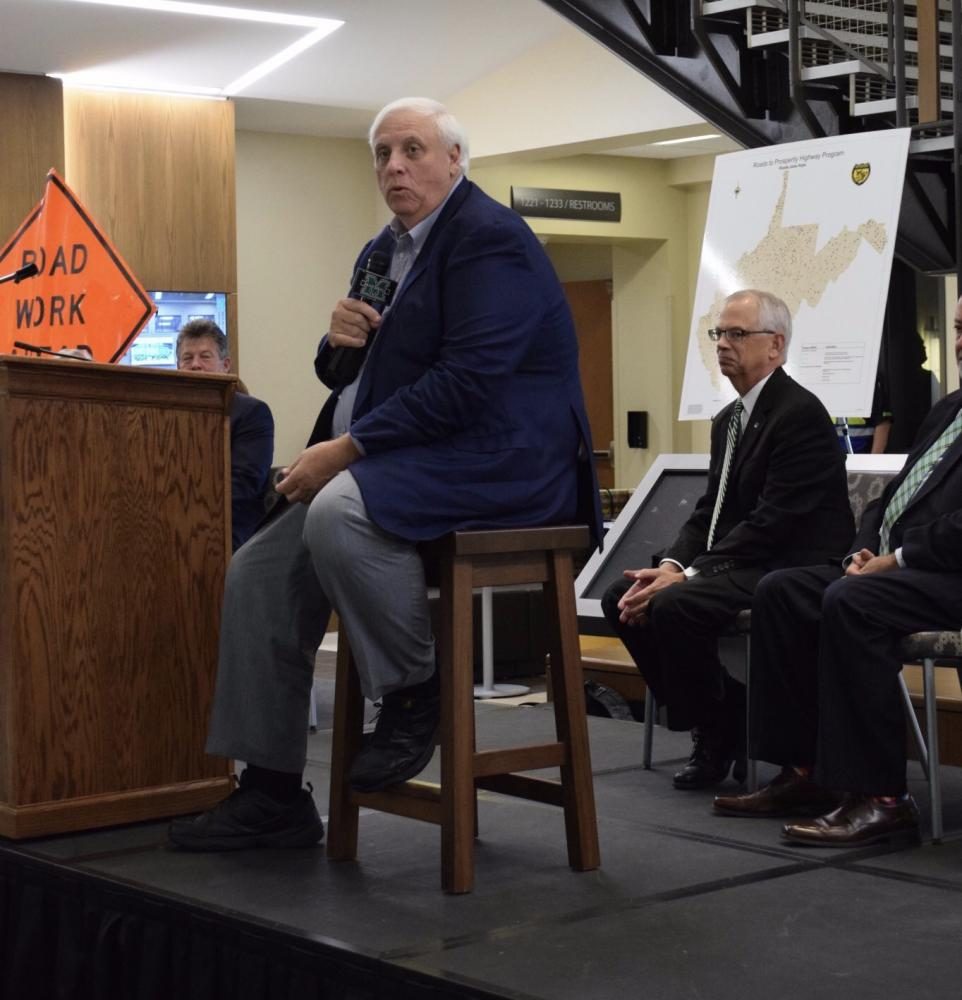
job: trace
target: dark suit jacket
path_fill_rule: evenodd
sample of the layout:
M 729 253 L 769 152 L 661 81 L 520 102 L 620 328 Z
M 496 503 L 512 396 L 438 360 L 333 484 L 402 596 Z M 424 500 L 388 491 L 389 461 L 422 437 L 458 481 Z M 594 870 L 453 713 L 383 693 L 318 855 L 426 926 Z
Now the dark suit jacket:
M 845 555 L 855 528 L 848 497 L 844 456 L 838 447 L 833 422 L 818 399 L 779 368 L 774 371 L 761 392 L 737 448 L 713 548 L 706 553 L 707 538 L 724 459 L 729 419 L 734 403 L 722 409 L 713 420 L 708 488 L 671 547 L 662 555 L 686 566 L 691 565 L 706 575 L 750 569 L 753 576 L 778 568 L 819 563 Z
M 586 523 L 600 540 L 600 509 L 578 369 L 578 349 L 570 311 L 552 266 L 534 235 L 521 218 L 465 179 L 450 196 L 374 339 L 358 389 L 351 432 L 367 454 L 351 466 L 372 519 L 382 528 L 411 541 L 431 539 L 453 530 Z M 311 442 L 329 438 L 336 393 L 322 409 Z M 393 236 L 386 229 L 361 252 L 359 263 L 373 251 L 393 252 Z M 322 341 L 315 367 L 321 372 L 332 349 Z
M 264 502 L 273 455 L 274 439 L 274 424 L 271 412 L 266 403 L 249 395 L 235 391 L 230 413 L 232 531 L 232 546 L 234 551 L 250 537 L 264 516 Z
M 956 572 L 962 571 L 962 436 L 948 449 L 917 492 L 899 520 L 894 525 L 889 539 L 893 551 L 901 545 L 906 565 L 912 568 Z M 866 548 L 878 553 L 880 528 L 885 509 L 891 497 L 911 468 L 952 421 L 962 405 L 962 391 L 956 391 L 935 404 L 922 424 L 901 472 L 891 480 L 880 498 L 866 509 L 852 551 Z

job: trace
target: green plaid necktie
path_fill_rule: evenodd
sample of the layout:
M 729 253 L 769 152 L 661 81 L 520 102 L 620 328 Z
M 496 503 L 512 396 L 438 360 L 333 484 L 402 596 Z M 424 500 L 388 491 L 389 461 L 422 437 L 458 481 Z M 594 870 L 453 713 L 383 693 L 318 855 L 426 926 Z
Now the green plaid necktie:
M 952 445 L 962 432 L 962 409 L 952 422 L 911 468 L 893 495 L 884 512 L 880 533 L 879 555 L 890 554 L 890 534 L 892 528 L 906 510 L 914 496 L 947 450 Z
M 709 529 L 706 548 L 710 550 L 713 544 L 718 520 L 724 503 L 728 485 L 734 453 L 737 447 L 741 431 L 741 417 L 744 407 L 740 397 L 735 403 L 730 418 L 727 431 L 727 442 L 718 491 Z

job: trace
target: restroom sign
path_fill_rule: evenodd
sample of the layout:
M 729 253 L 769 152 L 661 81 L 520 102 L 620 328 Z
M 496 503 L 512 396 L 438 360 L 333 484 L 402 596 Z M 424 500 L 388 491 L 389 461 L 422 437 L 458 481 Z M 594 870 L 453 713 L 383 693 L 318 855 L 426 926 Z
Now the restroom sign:
M 20 353 L 13 341 L 20 341 L 51 350 L 88 345 L 96 362 L 117 362 L 155 311 L 155 305 L 105 234 L 55 170 L 48 171 L 43 197 L 0 253 L 0 275 L 35 263 L 38 271 L 35 277 L 0 285 L 0 353 Z

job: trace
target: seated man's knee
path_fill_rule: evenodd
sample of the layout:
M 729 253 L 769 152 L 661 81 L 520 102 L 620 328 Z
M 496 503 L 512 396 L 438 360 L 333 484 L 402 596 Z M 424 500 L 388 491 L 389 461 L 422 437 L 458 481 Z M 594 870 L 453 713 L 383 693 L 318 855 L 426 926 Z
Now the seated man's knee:
M 617 623 L 620 616 L 619 602 L 626 592 L 632 585 L 632 581 L 625 578 L 614 583 L 607 589 L 602 598 L 601 605 L 604 616 L 609 622 Z
M 672 586 L 654 594 L 649 602 L 647 614 L 650 625 L 654 630 L 673 630 L 689 619 L 687 608 L 690 604 L 691 594 L 682 586 Z
M 829 623 L 834 619 L 843 616 L 861 604 L 859 585 L 861 578 L 857 576 L 853 577 L 843 576 L 830 584 L 825 590 L 822 601 L 822 614 L 823 620 Z
M 241 546 L 232 556 L 228 564 L 225 580 L 225 592 L 229 593 L 239 590 L 246 590 L 261 575 L 257 567 L 256 558 L 252 549 L 247 546 Z
M 337 494 L 327 494 L 323 489 L 310 503 L 305 519 L 302 536 L 305 545 L 315 554 L 321 547 L 329 557 L 337 551 L 339 539 L 343 537 L 342 529 L 343 499 Z
M 784 603 L 786 599 L 786 591 L 791 585 L 794 569 L 780 569 L 767 573 L 758 583 L 752 595 L 752 610 L 755 614 L 761 609 L 778 606 Z
M 343 473 L 329 482 L 311 501 L 305 518 L 302 537 L 305 545 L 315 559 L 321 558 L 330 563 L 341 563 L 357 557 L 356 535 L 352 529 L 367 518 L 366 509 L 352 477 L 347 473 Z

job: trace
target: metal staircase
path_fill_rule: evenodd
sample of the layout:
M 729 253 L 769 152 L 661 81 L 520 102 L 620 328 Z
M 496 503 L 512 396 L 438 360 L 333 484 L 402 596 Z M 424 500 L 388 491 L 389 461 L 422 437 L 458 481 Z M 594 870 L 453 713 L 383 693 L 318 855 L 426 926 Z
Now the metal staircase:
M 753 147 L 832 135 L 907 126 L 913 130 L 896 254 L 916 269 L 931 273 L 956 271 L 962 262 L 962 186 L 957 169 L 962 148 L 962 0 L 633 0 L 542 0 L 742 145 Z

